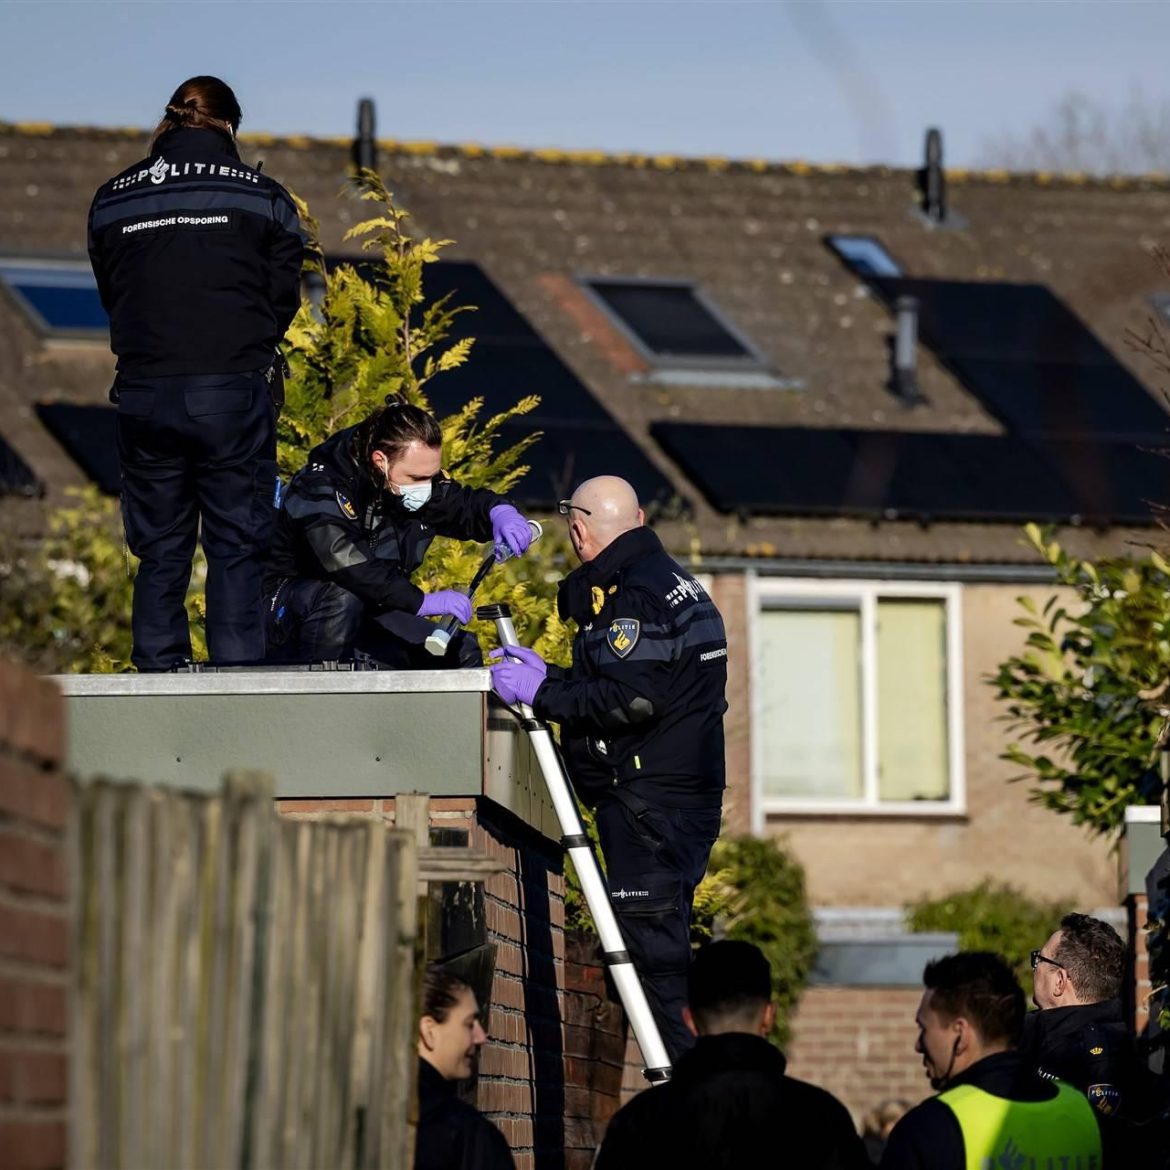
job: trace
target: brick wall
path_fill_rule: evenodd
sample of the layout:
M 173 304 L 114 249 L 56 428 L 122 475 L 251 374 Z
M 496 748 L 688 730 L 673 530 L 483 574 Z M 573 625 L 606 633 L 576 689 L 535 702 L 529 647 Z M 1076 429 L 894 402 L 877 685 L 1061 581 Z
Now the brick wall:
M 1128 1005 L 1132 1008 L 1135 1033 L 1141 1038 L 1149 1023 L 1149 1003 L 1153 987 L 1150 979 L 1147 923 L 1148 919 L 1148 900 L 1145 894 L 1131 895 L 1126 901 L 1128 917 L 1128 934 L 1127 941 L 1129 952 L 1133 957 L 1133 975 L 1131 997 Z
M 55 687 L 12 665 L 0 661 L 0 1149 L 4 1166 L 13 1170 L 62 1167 L 66 1157 L 68 911 L 65 833 L 72 800 L 71 789 L 60 770 L 64 747 L 63 705 Z
M 880 1101 L 899 1097 L 914 1105 L 932 1093 L 919 1056 L 914 1050 L 917 1032 L 914 1020 L 922 992 L 916 988 L 809 987 L 804 993 L 792 1022 L 792 1038 L 787 1049 L 789 1074 L 820 1086 L 837 1096 L 850 1110 L 858 1124 Z

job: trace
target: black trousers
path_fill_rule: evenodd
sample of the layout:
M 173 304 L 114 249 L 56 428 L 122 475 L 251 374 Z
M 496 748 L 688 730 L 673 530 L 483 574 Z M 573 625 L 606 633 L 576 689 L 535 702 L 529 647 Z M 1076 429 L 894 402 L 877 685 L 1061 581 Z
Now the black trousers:
M 208 564 L 206 588 L 208 653 L 211 661 L 223 664 L 258 662 L 264 654 L 262 560 L 273 528 L 276 477 L 275 414 L 263 373 L 117 379 L 118 437 L 122 482 L 122 511 L 128 547 L 141 562 L 134 582 L 132 663 L 141 671 L 167 670 L 192 658 L 185 602 L 197 540 L 201 537 Z
M 693 1045 L 694 1037 L 683 1021 L 682 1010 L 687 1002 L 687 974 L 691 960 L 690 930 L 694 893 L 705 872 L 712 847 L 720 832 L 721 808 L 681 809 L 659 805 L 618 787 L 596 805 L 595 818 L 607 872 L 607 882 L 615 914 L 672 1063 Z
M 333 582 L 294 578 L 285 580 L 266 600 L 267 661 L 283 663 L 310 663 L 324 661 L 347 661 L 363 655 L 393 669 L 436 669 L 482 666 L 483 658 L 477 640 L 467 631 L 456 631 L 443 658 L 431 655 L 423 645 L 436 623 L 398 610 L 371 614 L 362 599 Z

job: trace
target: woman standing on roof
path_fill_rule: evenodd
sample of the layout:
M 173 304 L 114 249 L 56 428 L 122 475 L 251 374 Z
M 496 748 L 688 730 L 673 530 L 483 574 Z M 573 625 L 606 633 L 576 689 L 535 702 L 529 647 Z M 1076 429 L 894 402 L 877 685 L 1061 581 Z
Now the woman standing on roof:
M 185 601 L 199 530 L 207 559 L 207 640 L 211 661 L 220 664 L 257 662 L 264 654 L 262 563 L 274 516 L 276 388 L 280 378 L 278 346 L 299 306 L 303 246 L 295 204 L 281 185 L 241 161 L 235 144 L 242 111 L 231 88 L 216 77 L 200 76 L 185 81 L 173 94 L 151 140 L 149 156 L 105 182 L 96 194 L 89 214 L 89 251 L 118 364 L 110 399 L 117 404 L 123 517 L 128 545 L 140 562 L 134 585 L 132 662 L 141 671 L 171 670 L 192 658 Z

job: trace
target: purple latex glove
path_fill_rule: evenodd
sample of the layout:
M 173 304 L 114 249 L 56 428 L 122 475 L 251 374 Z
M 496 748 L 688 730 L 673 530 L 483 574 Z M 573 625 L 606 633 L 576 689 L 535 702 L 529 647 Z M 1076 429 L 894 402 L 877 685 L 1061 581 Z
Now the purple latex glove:
M 507 654 L 505 661 L 490 666 L 493 691 L 506 703 L 513 704 L 519 702 L 531 706 L 540 687 L 546 678 L 547 666 L 537 653 L 527 648 L 517 646 L 491 651 L 489 659 Z
M 417 612 L 418 616 L 426 617 L 446 615 L 454 616 L 463 624 L 469 624 L 472 618 L 472 610 L 470 598 L 457 590 L 441 590 L 425 594 Z
M 532 530 L 524 516 L 514 507 L 508 504 L 500 504 L 492 508 L 489 513 L 493 530 L 493 538 L 497 546 L 497 561 L 506 560 L 508 555 L 519 556 L 526 551 L 532 540 Z

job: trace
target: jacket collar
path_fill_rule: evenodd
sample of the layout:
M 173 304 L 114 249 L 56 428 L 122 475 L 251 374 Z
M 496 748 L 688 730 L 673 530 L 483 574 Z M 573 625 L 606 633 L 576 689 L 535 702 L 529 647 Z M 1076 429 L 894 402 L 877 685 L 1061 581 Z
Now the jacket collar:
M 457 1083 L 446 1080 L 426 1059 L 418 1057 L 418 1083 L 420 1112 L 428 1113 L 441 1108 L 449 1101 L 455 1098 L 457 1091 Z
M 238 160 L 240 156 L 233 140 L 221 131 L 209 128 L 177 128 L 168 131 L 162 135 L 156 143 L 151 153 L 152 158 L 162 155 L 173 157 L 203 156 L 221 154 Z
M 686 1083 L 701 1080 L 725 1071 L 744 1071 L 759 1072 L 777 1079 L 786 1073 L 786 1057 L 766 1039 L 747 1033 L 724 1033 L 698 1037 L 694 1046 L 678 1059 L 671 1080 L 671 1084 Z
M 1083 1028 L 1090 1024 L 1125 1024 L 1120 998 L 1114 998 L 1095 1003 L 1039 1010 L 1030 1016 L 1031 1028 L 1036 1034 L 1046 1039 L 1063 1034 L 1071 1030 Z
M 613 541 L 595 558 L 572 572 L 562 582 L 558 591 L 558 614 L 563 619 L 571 618 L 579 624 L 587 622 L 593 614 L 592 591 L 595 586 L 603 587 L 630 564 L 652 554 L 664 552 L 661 541 L 651 529 L 643 525 L 623 533 Z

